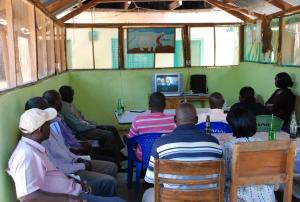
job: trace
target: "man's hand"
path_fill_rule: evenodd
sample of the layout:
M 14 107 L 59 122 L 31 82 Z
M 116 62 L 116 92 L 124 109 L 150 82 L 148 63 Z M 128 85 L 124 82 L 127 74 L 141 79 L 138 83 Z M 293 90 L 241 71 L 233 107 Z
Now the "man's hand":
M 88 162 L 84 162 L 85 166 L 85 168 L 87 171 L 91 171 L 92 169 L 92 165 L 90 161 L 86 161 Z
M 92 187 L 88 184 L 86 180 L 82 181 L 80 183 L 83 191 L 88 194 L 92 193 Z

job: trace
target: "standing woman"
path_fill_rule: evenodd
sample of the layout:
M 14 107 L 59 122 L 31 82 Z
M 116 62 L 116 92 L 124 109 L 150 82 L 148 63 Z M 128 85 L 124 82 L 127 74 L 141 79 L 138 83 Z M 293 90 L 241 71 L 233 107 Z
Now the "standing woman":
M 291 115 L 294 109 L 295 103 L 295 96 L 291 90 L 289 88 L 293 86 L 293 82 L 290 76 L 285 72 L 281 72 L 276 75 L 275 80 L 275 85 L 278 89 L 273 93 L 266 103 L 266 107 L 269 109 L 270 113 L 271 113 L 280 118 L 284 120 L 284 127 L 286 128 L 289 124 Z

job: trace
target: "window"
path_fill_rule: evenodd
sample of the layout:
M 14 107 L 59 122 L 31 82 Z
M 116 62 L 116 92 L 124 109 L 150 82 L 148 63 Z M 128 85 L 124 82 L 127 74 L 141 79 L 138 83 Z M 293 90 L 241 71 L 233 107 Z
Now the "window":
M 194 27 L 190 28 L 190 46 L 191 62 L 191 66 L 214 66 L 214 28 L 212 27 Z
M 59 27 L 59 38 L 60 52 L 59 52 L 61 59 L 61 70 L 62 72 L 66 71 L 67 67 L 66 66 L 66 54 L 65 49 L 66 51 L 65 42 L 65 28 L 63 27 Z
M 276 18 L 271 21 L 270 25 L 272 32 L 272 39 L 271 43 L 272 43 L 273 50 L 274 51 L 263 54 L 262 51 L 261 32 L 257 33 L 258 25 L 254 24 L 245 25 L 244 30 L 244 61 L 258 62 L 267 63 L 276 63 L 277 61 L 278 40 L 279 32 L 279 19 Z
M 215 27 L 215 35 L 216 51 L 215 53 L 216 61 L 215 65 L 218 66 L 239 65 L 239 27 L 235 26 L 230 26 L 218 27 L 219 26 Z
M 47 52 L 46 33 L 46 23 L 45 14 L 39 10 L 37 8 L 36 11 L 36 24 L 37 44 L 37 51 L 38 71 L 38 78 L 40 79 L 46 77 L 48 73 L 47 70 L 47 64 L 48 66 L 47 59 Z
M 118 28 L 93 28 L 93 35 L 90 33 L 89 37 L 92 37 L 94 42 L 95 66 L 96 69 L 118 69 L 119 64 L 118 61 L 118 55 L 119 57 L 118 50 Z
M 10 1 L 3 1 L 5 2 L 0 4 L 0 90 L 11 88 L 16 86 L 15 68 L 14 59 L 14 55 L 13 48 L 8 45 L 13 43 L 13 37 L 11 27 L 7 25 L 12 22 L 11 13 L 12 12 L 11 7 Z
M 283 22 L 282 43 L 282 64 L 285 65 L 300 65 L 300 56 L 299 58 L 300 52 L 300 14 L 290 16 L 286 17 L 283 18 Z
M 90 28 L 68 28 L 67 31 L 67 41 L 68 63 L 68 68 L 71 69 L 93 69 L 94 67 L 93 55 L 92 40 L 91 33 L 92 35 L 92 29 Z
M 182 28 L 176 28 L 175 31 L 175 53 L 157 53 L 135 54 L 131 54 L 127 53 L 127 29 L 124 29 L 124 65 L 126 69 L 139 68 L 156 68 L 179 67 L 183 67 L 184 65 L 183 47 L 182 36 Z
M 61 62 L 62 64 L 61 57 L 61 51 L 60 34 L 60 28 L 56 23 L 54 26 L 54 35 L 55 51 L 55 68 L 57 73 L 62 72 L 62 66 Z M 71 62 L 71 58 L 69 59 L 68 57 L 68 61 Z
M 15 51 L 15 55 L 17 78 L 17 84 L 20 85 L 36 81 L 37 79 L 36 54 L 36 40 L 34 14 L 34 6 L 26 1 L 24 0 L 12 0 L 13 16 Z
M 54 43 L 54 27 L 53 22 L 50 18 L 46 17 L 45 19 L 46 37 L 46 41 L 47 59 L 47 65 L 48 75 L 52 75 L 55 74 L 55 60 Z

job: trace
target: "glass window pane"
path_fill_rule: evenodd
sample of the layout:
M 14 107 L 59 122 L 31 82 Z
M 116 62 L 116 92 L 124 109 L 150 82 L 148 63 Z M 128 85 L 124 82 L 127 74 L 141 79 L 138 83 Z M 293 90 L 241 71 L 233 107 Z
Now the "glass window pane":
M 52 75 L 55 74 L 55 60 L 54 43 L 54 34 L 53 21 L 49 18 L 47 17 L 45 18 L 46 22 L 46 43 L 47 49 L 46 47 L 47 53 L 47 59 L 48 75 Z
M 175 49 L 175 53 L 159 53 L 155 54 L 155 68 L 177 67 L 183 67 L 184 65 L 183 47 L 182 36 L 182 28 L 176 28 L 176 32 Z
M 190 42 L 191 62 L 191 66 L 214 66 L 214 28 L 212 27 L 192 27 L 194 28 L 190 28 Z
M 125 65 L 124 65 L 126 69 L 137 68 L 153 68 L 154 66 L 154 54 L 151 53 L 147 54 L 128 54 L 127 51 L 127 29 L 124 29 L 124 61 Z
M 34 10 L 34 6 L 30 3 L 24 0 L 12 0 L 13 14 L 14 36 L 15 47 L 15 51 L 17 78 L 17 84 L 19 85 L 29 83 L 37 80 L 36 52 L 36 38 L 35 29 Z
M 93 38 L 94 44 L 95 64 L 95 68 L 98 69 L 118 69 L 118 55 L 119 57 L 118 50 L 118 28 L 93 28 Z
M 215 27 L 216 41 L 216 66 L 220 66 L 237 65 L 239 64 L 239 27 L 229 26 L 225 27 Z
M 91 34 L 93 29 L 89 28 L 68 28 L 67 31 L 67 42 L 68 60 L 68 68 L 71 69 L 94 69 L 93 60 L 92 39 Z
M 9 1 L 2 1 L 2 3 L 0 3 L 0 91 L 6 89 L 11 88 L 16 86 L 15 68 L 14 59 L 14 51 L 13 42 L 12 27 L 10 26 L 12 21 L 12 17 L 11 2 Z
M 283 18 L 283 24 L 282 43 L 282 64 L 285 65 L 300 65 L 300 18 L 300 14 L 289 16 Z
M 46 19 L 44 13 L 40 11 L 40 10 L 36 8 L 36 24 L 37 44 L 37 50 L 38 70 L 38 77 L 39 79 L 43 78 L 47 76 L 47 53 L 46 34 Z

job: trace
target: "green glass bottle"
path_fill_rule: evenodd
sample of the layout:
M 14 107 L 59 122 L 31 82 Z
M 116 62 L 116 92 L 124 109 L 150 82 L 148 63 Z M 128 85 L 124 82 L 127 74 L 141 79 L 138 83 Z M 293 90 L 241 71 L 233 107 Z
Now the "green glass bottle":
M 120 98 L 117 100 L 117 104 L 116 111 L 119 117 L 120 116 L 121 116 L 123 112 L 122 109 L 122 103 L 120 102 L 122 102 Z
M 269 129 L 268 138 L 269 141 L 276 140 L 276 132 L 273 125 L 273 121 L 274 117 L 273 119 L 273 113 L 272 116 L 271 121 Z

